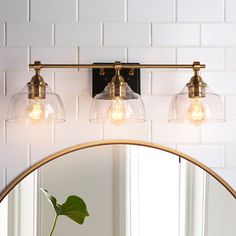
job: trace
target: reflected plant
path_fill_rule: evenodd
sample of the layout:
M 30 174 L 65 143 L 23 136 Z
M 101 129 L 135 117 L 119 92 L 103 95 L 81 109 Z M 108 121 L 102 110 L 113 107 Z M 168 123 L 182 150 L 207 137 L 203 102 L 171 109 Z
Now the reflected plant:
M 51 204 L 53 208 L 55 213 L 55 217 L 51 231 L 49 235 L 52 236 L 53 233 L 59 216 L 62 215 L 66 216 L 73 221 L 79 224 L 83 224 L 85 219 L 85 217 L 89 216 L 85 202 L 80 197 L 73 195 L 69 196 L 63 204 L 61 205 L 57 203 L 57 199 L 49 194 L 47 190 L 41 188 L 41 190 L 44 194 L 47 199 Z

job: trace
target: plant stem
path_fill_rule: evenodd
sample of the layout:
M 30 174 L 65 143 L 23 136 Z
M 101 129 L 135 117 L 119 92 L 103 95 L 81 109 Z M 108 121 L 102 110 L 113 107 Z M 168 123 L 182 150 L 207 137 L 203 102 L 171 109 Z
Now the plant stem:
M 53 233 L 55 228 L 58 217 L 57 213 L 56 216 L 54 220 L 52 228 L 50 234 L 50 236 L 52 236 Z

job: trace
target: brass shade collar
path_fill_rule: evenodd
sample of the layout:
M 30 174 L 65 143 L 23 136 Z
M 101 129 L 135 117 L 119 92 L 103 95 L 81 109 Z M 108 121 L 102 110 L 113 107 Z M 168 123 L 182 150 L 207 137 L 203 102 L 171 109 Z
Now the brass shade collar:
M 187 83 L 188 91 L 189 98 L 202 98 L 206 96 L 205 92 L 207 84 L 205 83 L 199 74 L 200 69 L 201 67 L 199 62 L 194 62 L 193 67 L 194 72 L 194 76 L 191 79 L 189 83 Z
M 35 69 L 35 74 L 32 78 L 30 82 L 27 83 L 28 91 L 28 99 L 45 99 L 46 97 L 46 90 L 47 84 L 44 80 L 42 76 L 40 76 L 39 72 L 41 71 L 37 69 Z
M 108 84 L 109 88 L 109 95 L 111 99 L 114 99 L 116 97 L 125 98 L 126 96 L 126 92 L 128 84 L 126 83 L 124 79 L 120 74 L 121 66 L 120 68 L 118 64 L 116 68 L 115 66 L 115 75 L 112 79 L 110 83 Z

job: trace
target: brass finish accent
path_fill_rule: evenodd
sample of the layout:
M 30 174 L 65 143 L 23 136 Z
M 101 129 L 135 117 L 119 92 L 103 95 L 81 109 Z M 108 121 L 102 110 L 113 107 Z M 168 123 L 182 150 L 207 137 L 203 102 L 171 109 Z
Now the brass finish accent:
M 188 89 L 188 94 L 189 98 L 202 98 L 206 96 L 205 91 L 207 85 L 199 75 L 199 72 L 201 67 L 200 62 L 194 62 L 193 67 L 194 72 L 194 76 L 191 79 L 189 83 L 187 83 Z
M 120 71 L 121 67 L 117 64 L 116 63 L 115 70 L 115 75 L 112 79 L 110 83 L 108 84 L 109 88 L 109 96 L 112 100 L 113 99 L 117 97 L 121 98 L 125 98 L 126 96 L 126 89 L 128 85 L 125 81 L 123 77 L 120 75 Z
M 67 148 L 49 156 L 35 164 L 31 167 L 29 168 L 11 182 L 0 195 L 0 202 L 4 199 L 11 190 L 22 180 L 34 171 L 44 165 L 64 155 L 80 150 L 92 147 L 107 145 L 121 144 L 136 145 L 141 146 L 148 147 L 164 151 L 178 156 L 186 160 L 199 167 L 205 171 L 214 178 L 226 188 L 236 200 L 236 191 L 221 177 L 211 169 L 197 160 L 188 155 L 185 154 L 179 151 L 175 150 L 171 148 L 149 142 L 134 140 L 104 140 L 102 141 L 97 141 L 81 144 Z
M 75 68 L 87 68 L 100 69 L 100 75 L 105 75 L 104 69 L 113 69 L 117 72 L 109 85 L 109 91 L 111 99 L 115 97 L 126 97 L 126 87 L 127 83 L 123 80 L 125 79 L 120 75 L 120 69 L 130 69 L 129 75 L 134 75 L 134 69 L 146 68 L 161 69 L 193 69 L 195 73 L 191 80 L 187 85 L 189 89 L 189 98 L 200 97 L 205 97 L 205 89 L 206 85 L 198 74 L 198 73 L 201 68 L 205 68 L 205 64 L 200 64 L 200 62 L 195 62 L 192 64 L 132 64 L 122 63 L 117 61 L 113 64 L 98 64 L 100 63 L 92 64 L 42 64 L 36 61 L 34 64 L 30 64 L 28 68 L 34 68 L 36 72 L 36 78 L 39 83 L 42 82 L 42 86 L 38 86 L 34 82 L 29 88 L 29 94 L 33 93 L 32 98 L 39 96 L 43 97 L 45 85 L 42 78 L 37 75 L 37 71 L 39 73 L 40 69 L 45 68 L 68 68 L 66 69 Z M 33 91 L 37 88 L 36 92 Z
M 32 77 L 31 81 L 27 83 L 28 91 L 28 99 L 45 99 L 46 95 L 46 91 L 47 83 L 46 84 L 42 76 L 40 76 L 41 63 L 38 61 L 35 62 L 35 68 L 34 66 L 35 71 L 35 75 Z
M 129 72 L 129 75 L 132 76 L 134 75 L 134 68 L 131 68 Z
M 102 68 L 107 69 L 114 69 L 116 65 L 116 63 L 112 65 L 102 64 L 44 64 L 36 65 L 36 63 L 32 64 L 29 64 L 29 68 L 36 68 L 40 67 L 40 69 L 45 68 L 49 68 L 53 69 L 60 68 L 70 69 L 77 68 L 91 68 L 98 69 Z M 158 69 L 192 69 L 194 68 L 194 64 L 133 64 L 119 63 L 121 69 L 149 68 Z M 199 64 L 200 68 L 204 68 L 207 67 L 203 64 Z
M 100 68 L 100 70 L 99 74 L 102 76 L 106 75 L 105 74 L 104 68 Z

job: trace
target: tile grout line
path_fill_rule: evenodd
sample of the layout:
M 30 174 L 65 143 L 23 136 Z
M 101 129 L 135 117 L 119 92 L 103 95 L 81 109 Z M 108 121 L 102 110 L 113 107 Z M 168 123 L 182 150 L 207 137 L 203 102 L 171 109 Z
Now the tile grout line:
M 226 21 L 226 3 L 227 5 L 226 0 L 223 0 L 223 12 L 224 16 L 223 14 L 224 20 L 225 23 Z
M 52 46 L 55 47 L 55 32 L 56 28 L 55 30 L 56 27 L 55 22 L 52 22 Z
M 175 0 L 174 3 L 174 15 L 175 13 L 174 18 L 174 22 L 177 23 L 178 19 L 177 15 L 178 13 L 177 8 L 178 0 Z
M 4 96 L 8 95 L 7 94 L 7 71 L 3 71 L 3 91 L 2 91 Z
M 31 20 L 31 0 L 28 0 L 27 4 L 28 2 L 27 7 L 27 22 L 30 22 Z
M 79 0 L 76 0 L 76 21 L 78 24 L 79 20 L 79 9 L 80 3 L 79 5 Z
M 153 25 L 152 21 L 149 25 L 149 46 L 152 47 L 153 47 Z
M 128 0 L 125 0 L 124 4 L 126 5 L 124 5 L 125 9 L 125 15 L 124 18 L 125 16 L 124 22 L 127 23 L 128 21 Z
M 31 46 L 30 46 L 28 47 L 27 48 L 27 53 L 28 55 L 27 54 L 28 64 L 32 63 L 31 62 Z M 30 69 L 28 66 L 27 68 L 28 72 Z
M 104 22 L 102 22 L 101 25 L 101 46 L 104 47 L 104 36 L 105 38 L 104 31 Z
M 149 84 L 148 87 L 148 93 L 149 95 L 153 95 L 153 86 L 152 88 L 153 84 L 153 71 L 149 71 L 148 76 L 149 79 L 148 84 Z
M 175 62 L 177 65 L 178 61 L 178 46 L 174 48 L 175 50 Z M 176 71 L 175 69 L 174 71 Z
M 7 45 L 7 22 L 4 22 L 3 25 L 3 31 L 4 35 L 3 42 L 3 46 L 6 47 Z

